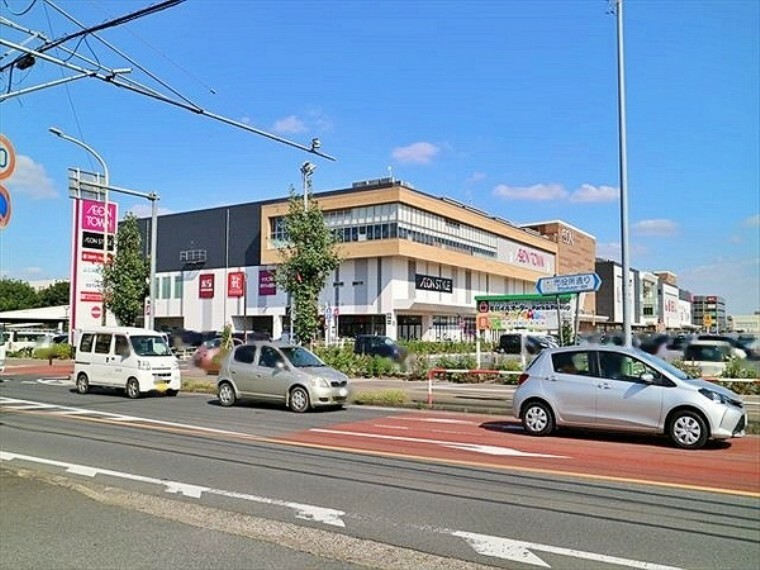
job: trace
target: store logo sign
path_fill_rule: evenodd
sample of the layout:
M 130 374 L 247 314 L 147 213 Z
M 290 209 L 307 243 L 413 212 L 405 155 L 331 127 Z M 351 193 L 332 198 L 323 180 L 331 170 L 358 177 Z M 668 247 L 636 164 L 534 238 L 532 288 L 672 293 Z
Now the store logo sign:
M 421 290 L 449 293 L 453 293 L 453 281 L 452 279 L 426 275 L 416 274 L 415 277 L 415 285 L 416 289 Z
M 215 278 L 214 274 L 201 274 L 199 277 L 199 298 L 203 299 L 212 298 L 214 297 L 214 288 Z
M 258 288 L 259 296 L 271 296 L 277 294 L 276 277 L 276 270 L 267 270 L 261 269 L 259 272 L 259 281 Z
M 228 275 L 227 285 L 228 293 L 228 297 L 240 297 L 244 296 L 245 280 L 245 272 L 234 272 L 229 274 Z

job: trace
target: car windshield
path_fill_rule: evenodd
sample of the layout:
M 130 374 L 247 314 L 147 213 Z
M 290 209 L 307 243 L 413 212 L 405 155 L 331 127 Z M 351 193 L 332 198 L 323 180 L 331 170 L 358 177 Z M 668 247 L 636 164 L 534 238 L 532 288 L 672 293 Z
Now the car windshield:
M 298 368 L 309 367 L 322 367 L 327 365 L 313 353 L 307 349 L 300 347 L 283 347 L 280 349 L 293 366 Z
M 130 336 L 130 342 L 135 352 L 138 356 L 167 356 L 171 354 L 170 350 L 164 339 L 160 336 Z
M 682 380 L 687 380 L 694 378 L 665 360 L 641 350 L 635 347 L 634 351 L 640 359 L 661 369 L 670 375 Z

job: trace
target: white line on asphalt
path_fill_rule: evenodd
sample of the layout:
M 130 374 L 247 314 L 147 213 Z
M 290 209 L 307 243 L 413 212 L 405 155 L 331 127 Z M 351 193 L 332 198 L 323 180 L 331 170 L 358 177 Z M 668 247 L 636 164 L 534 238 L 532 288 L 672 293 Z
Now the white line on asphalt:
M 407 417 L 394 417 L 393 420 L 410 421 L 414 421 L 436 423 L 456 424 L 467 425 L 477 425 L 480 423 L 466 420 L 453 419 L 441 418 L 429 418 Z
M 445 447 L 493 455 L 521 457 L 560 458 L 564 459 L 568 456 L 564 456 L 545 454 L 539 454 L 521 451 L 511 448 L 456 442 L 417 438 L 405 437 L 338 430 L 311 428 L 310 432 L 344 435 L 377 439 L 381 439 L 419 443 L 428 443 Z
M 333 526 L 346 527 L 341 517 L 345 515 L 345 511 L 322 507 L 285 501 L 219 489 L 172 481 L 94 467 L 0 451 L 0 461 L 6 461 L 19 460 L 65 468 L 67 472 L 78 475 L 92 477 L 103 475 L 162 486 L 166 487 L 166 492 L 193 498 L 200 498 L 205 493 L 270 505 L 285 507 L 296 511 L 296 519 L 311 520 Z
M 646 570 L 682 570 L 675 567 L 617 557 L 529 542 L 520 541 L 499 537 L 459 531 L 448 531 L 452 535 L 465 539 L 476 552 L 485 556 L 504 559 L 547 568 L 552 567 L 530 551 L 532 550 L 598 562 Z

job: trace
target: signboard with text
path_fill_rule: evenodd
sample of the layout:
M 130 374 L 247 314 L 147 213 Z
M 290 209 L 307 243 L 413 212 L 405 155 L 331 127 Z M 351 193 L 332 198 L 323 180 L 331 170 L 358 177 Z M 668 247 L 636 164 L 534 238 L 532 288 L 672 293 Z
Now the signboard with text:
M 234 272 L 227 275 L 227 293 L 228 297 L 243 297 L 245 292 L 245 272 Z
M 415 288 L 421 290 L 448 293 L 453 293 L 453 280 L 449 278 L 419 274 L 415 274 Z
M 598 291 L 601 284 L 601 278 L 595 273 L 585 273 L 583 274 L 561 275 L 539 279 L 536 285 L 537 292 L 542 295 L 551 295 Z
M 522 329 L 537 330 L 559 330 L 560 320 L 573 320 L 573 306 L 569 294 L 558 298 L 549 298 L 536 295 L 504 295 L 502 296 L 476 297 L 476 308 L 478 312 L 477 327 L 481 330 L 489 329 L 498 330 Z
M 269 296 L 277 294 L 276 277 L 276 270 L 260 269 L 259 273 L 258 292 L 259 296 Z
M 102 273 L 104 257 L 103 247 L 104 239 L 103 224 L 104 203 L 96 200 L 88 199 L 74 199 L 73 203 L 72 232 L 71 280 L 70 295 L 70 325 L 72 329 L 81 329 L 100 325 L 102 316 Z M 110 230 L 107 234 L 109 258 L 115 253 L 115 238 L 118 216 L 118 205 L 112 201 L 108 206 L 109 218 L 108 226 Z M 113 315 L 108 315 L 107 324 L 114 324 Z
M 214 298 L 215 280 L 215 274 L 200 274 L 199 277 L 199 298 L 204 299 Z

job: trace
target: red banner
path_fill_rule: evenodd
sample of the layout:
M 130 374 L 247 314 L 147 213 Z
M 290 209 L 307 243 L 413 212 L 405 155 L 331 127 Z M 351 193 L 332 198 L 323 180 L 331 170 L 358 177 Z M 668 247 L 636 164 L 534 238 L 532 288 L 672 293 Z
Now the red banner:
M 234 272 L 228 274 L 227 281 L 227 293 L 228 297 L 243 297 L 245 292 L 245 272 Z
M 258 287 L 260 296 L 268 296 L 277 294 L 276 279 L 276 270 L 269 270 L 259 269 L 259 282 Z
M 199 298 L 203 299 L 206 298 L 214 298 L 214 290 L 215 278 L 214 274 L 201 274 L 199 277 Z

